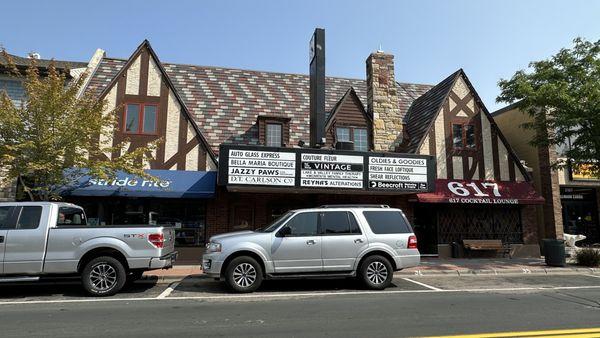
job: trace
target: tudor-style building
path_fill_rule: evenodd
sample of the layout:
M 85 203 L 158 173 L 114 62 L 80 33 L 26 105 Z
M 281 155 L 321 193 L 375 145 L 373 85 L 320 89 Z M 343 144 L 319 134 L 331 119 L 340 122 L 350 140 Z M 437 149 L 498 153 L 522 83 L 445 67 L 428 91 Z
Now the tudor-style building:
M 83 186 L 69 198 L 85 207 L 91 219 L 101 224 L 151 222 L 177 226 L 180 245 L 188 244 L 199 248 L 209 236 L 228 231 L 260 228 L 289 209 L 331 204 L 383 204 L 402 208 L 415 226 L 421 252 L 448 256 L 451 242 L 463 239 L 501 239 L 512 246 L 516 255 L 539 255 L 535 210 L 530 206 L 543 201 L 532 188 L 529 175 L 497 127 L 464 72 L 459 70 L 434 86 L 399 82 L 395 80 L 393 56 L 379 51 L 371 54 L 366 61 L 366 80 L 326 77 L 325 82 L 325 140 L 324 149 L 352 145 L 356 154 L 402 153 L 433 156 L 435 161 L 436 186 L 427 193 L 395 193 L 391 191 L 333 188 L 310 190 L 291 187 L 277 190 L 250 186 L 240 189 L 224 185 L 215 187 L 218 162 L 216 155 L 222 144 L 263 146 L 273 149 L 308 148 L 310 127 L 309 108 L 309 76 L 202 66 L 162 63 L 145 40 L 128 59 L 111 58 L 99 49 L 88 64 L 89 79 L 84 90 L 108 102 L 107 112 L 117 107 L 119 122 L 109 142 L 128 140 L 128 150 L 157 139 L 162 140 L 151 163 L 145 166 L 172 187 L 166 188 L 131 186 L 131 178 L 121 176 L 118 181 Z M 190 257 L 193 261 L 200 253 L 196 249 Z M 109 158 L 116 158 L 120 153 L 104 154 Z

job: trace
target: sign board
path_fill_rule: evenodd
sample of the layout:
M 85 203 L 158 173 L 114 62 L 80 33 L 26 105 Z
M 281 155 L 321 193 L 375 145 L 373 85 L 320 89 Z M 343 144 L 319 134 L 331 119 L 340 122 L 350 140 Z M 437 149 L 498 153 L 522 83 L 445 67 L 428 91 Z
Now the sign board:
M 535 190 L 530 182 L 485 181 L 473 180 L 459 180 L 437 179 L 435 191 L 430 193 L 421 193 L 417 195 L 418 202 L 427 203 L 449 203 L 472 204 L 501 204 L 505 205 L 532 204 L 542 204 L 544 200 Z
M 582 164 L 576 165 L 574 164 L 569 167 L 569 171 L 570 177 L 572 181 L 600 181 L 600 178 L 594 175 L 594 167 L 590 164 Z
M 231 145 L 225 144 L 220 146 L 219 161 L 219 184 L 233 188 L 240 188 L 246 190 L 260 190 L 266 188 L 285 190 L 292 188 L 296 191 L 312 191 L 327 192 L 346 191 L 350 192 L 397 193 L 426 192 L 433 191 L 435 178 L 433 157 L 421 155 L 330 150 L 306 148 L 278 148 L 257 146 Z

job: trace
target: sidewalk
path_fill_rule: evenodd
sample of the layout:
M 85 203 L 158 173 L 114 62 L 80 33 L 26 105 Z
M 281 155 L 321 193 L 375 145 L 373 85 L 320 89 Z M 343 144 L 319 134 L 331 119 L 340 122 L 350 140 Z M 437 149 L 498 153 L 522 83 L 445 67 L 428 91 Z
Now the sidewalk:
M 510 259 L 506 258 L 446 259 L 424 257 L 421 261 L 421 265 L 417 267 L 405 269 L 394 274 L 397 276 L 413 276 L 417 275 L 432 276 L 438 275 L 443 276 L 481 275 L 528 274 L 594 274 L 592 273 L 600 274 L 600 268 L 589 268 L 572 265 L 568 265 L 564 267 L 554 267 L 546 266 L 543 258 L 535 259 L 516 258 Z M 177 265 L 173 268 L 168 270 L 155 270 L 149 271 L 144 274 L 146 279 L 162 281 L 174 281 L 189 277 L 196 278 L 202 278 L 203 276 L 200 265 Z

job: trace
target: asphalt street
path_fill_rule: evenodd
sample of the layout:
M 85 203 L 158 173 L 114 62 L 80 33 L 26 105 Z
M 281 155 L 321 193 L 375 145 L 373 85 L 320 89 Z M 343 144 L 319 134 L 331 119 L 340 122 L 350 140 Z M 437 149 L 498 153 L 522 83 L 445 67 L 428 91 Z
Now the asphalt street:
M 0 285 L 0 325 L 2 337 L 26 336 L 65 337 L 85 336 L 140 337 L 168 336 L 283 337 L 395 337 L 444 335 L 493 332 L 589 328 L 600 327 L 600 275 L 521 275 L 506 276 L 493 275 L 434 277 L 418 276 L 394 279 L 394 286 L 382 292 L 368 291 L 352 280 L 269 281 L 257 293 L 245 295 L 231 294 L 221 283 L 208 279 L 191 278 L 170 284 L 139 283 L 110 298 L 87 298 L 76 282 L 66 281 L 38 284 Z

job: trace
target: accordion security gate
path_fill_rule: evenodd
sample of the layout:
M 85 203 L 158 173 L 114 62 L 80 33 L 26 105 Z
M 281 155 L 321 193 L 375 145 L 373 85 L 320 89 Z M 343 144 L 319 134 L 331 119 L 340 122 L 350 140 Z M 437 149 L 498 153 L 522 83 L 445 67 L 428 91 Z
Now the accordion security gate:
M 445 205 L 439 207 L 437 212 L 438 236 L 438 240 L 440 244 L 447 244 L 465 239 L 499 239 L 506 243 L 523 243 L 522 226 L 520 208 L 517 206 L 504 206 L 500 207 L 482 206 L 474 206 L 462 207 L 455 205 Z

